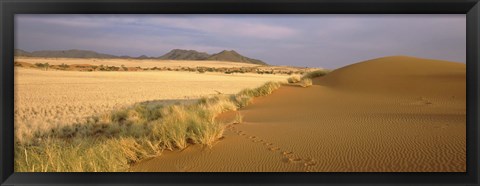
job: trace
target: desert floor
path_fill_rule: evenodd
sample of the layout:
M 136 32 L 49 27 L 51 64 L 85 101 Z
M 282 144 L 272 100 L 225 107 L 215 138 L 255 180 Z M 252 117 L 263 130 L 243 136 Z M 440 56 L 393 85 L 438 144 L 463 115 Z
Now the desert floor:
M 65 71 L 45 71 L 34 69 L 19 68 L 15 67 L 15 129 L 26 135 L 38 130 L 47 130 L 54 127 L 76 123 L 83 123 L 87 117 L 143 102 L 165 104 L 193 102 L 202 97 L 220 93 L 227 94 L 236 93 L 243 89 L 257 87 L 269 81 L 285 81 L 288 76 L 282 75 L 237 74 L 207 73 L 164 71 L 126 72 L 87 72 Z
M 466 64 L 397 56 L 376 59 L 351 65 L 338 69 L 323 77 L 314 80 L 314 85 L 307 88 L 292 86 L 284 86 L 267 96 L 256 98 L 252 104 L 240 110 L 245 119 L 241 124 L 231 125 L 227 130 L 223 139 L 210 149 L 196 144 L 182 151 L 165 151 L 161 156 L 143 161 L 132 167 L 130 171 L 234 171 L 273 171 L 288 172 L 292 171 L 337 172 L 466 172 L 466 124 Z M 228 120 L 235 114 L 232 112 L 219 115 L 218 120 Z

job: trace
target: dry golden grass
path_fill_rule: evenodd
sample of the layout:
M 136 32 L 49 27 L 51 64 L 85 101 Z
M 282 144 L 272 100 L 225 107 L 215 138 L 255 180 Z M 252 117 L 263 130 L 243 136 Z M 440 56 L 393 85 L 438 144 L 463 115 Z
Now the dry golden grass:
M 183 149 L 190 143 L 212 146 L 217 139 L 222 136 L 224 128 L 222 124 L 214 121 L 215 116 L 225 111 L 234 110 L 249 103 L 251 96 L 260 96 L 268 94 L 281 85 L 277 83 L 269 83 L 257 89 L 245 89 L 252 87 L 256 87 L 269 81 L 284 81 L 288 76 L 275 75 L 200 73 L 186 72 L 88 72 L 44 71 L 31 69 L 15 68 L 15 169 L 20 172 L 39 171 L 53 172 L 62 171 L 72 172 L 93 171 L 126 171 L 129 164 L 147 157 L 156 156 L 166 149 Z M 244 89 L 241 94 L 233 94 Z M 184 103 L 178 105 L 173 103 Z
M 312 79 L 306 78 L 304 78 L 300 80 L 299 85 L 303 87 L 307 87 L 312 86 Z
M 20 142 L 25 138 L 29 139 L 34 131 L 43 131 L 54 127 L 86 122 L 86 117 L 102 113 L 141 102 L 160 103 L 170 104 L 178 102 L 191 102 L 201 97 L 214 95 L 219 93 L 232 94 L 246 88 L 256 87 L 268 81 L 280 81 L 286 79 L 286 76 L 246 74 L 223 74 L 209 73 L 201 74 L 190 72 L 77 72 L 55 71 L 45 71 L 17 68 L 15 80 L 15 117 L 16 137 Z
M 126 67 L 135 67 L 139 66 L 143 68 L 164 67 L 176 68 L 177 67 L 198 67 L 205 66 L 214 68 L 229 67 L 252 67 L 261 66 L 256 64 L 240 63 L 233 62 L 211 61 L 199 61 L 177 60 L 168 60 L 146 59 L 99 59 L 65 58 L 49 58 L 27 57 L 16 57 L 14 62 L 24 62 L 32 64 L 39 63 L 48 63 L 51 65 L 60 65 L 64 64 L 69 65 L 79 64 L 102 65 L 116 66 L 119 67 L 123 65 Z

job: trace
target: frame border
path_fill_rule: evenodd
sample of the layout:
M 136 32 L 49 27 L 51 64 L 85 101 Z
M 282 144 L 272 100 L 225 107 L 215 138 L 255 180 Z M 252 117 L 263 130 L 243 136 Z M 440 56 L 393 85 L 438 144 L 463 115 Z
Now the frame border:
M 138 1 L 130 0 L 86 0 L 82 1 L 74 0 L 45 0 L 41 1 L 29 0 L 0 0 L 0 30 L 1 43 L 0 48 L 1 64 L 0 119 L 2 123 L 0 128 L 0 185 L 144 185 L 169 185 L 176 184 L 181 185 L 240 184 L 277 184 L 306 185 L 351 184 L 424 184 L 479 185 L 479 136 L 480 132 L 478 127 L 479 101 L 478 97 L 480 88 L 478 82 L 480 78 L 479 70 L 480 20 L 480 5 L 479 0 L 338 0 L 197 0 L 142 0 Z M 13 125 L 14 71 L 13 61 L 14 47 L 14 14 L 34 14 L 164 14 L 315 14 L 466 14 L 467 30 L 467 123 L 467 173 L 461 173 L 350 173 L 14 173 L 13 139 L 14 129 Z

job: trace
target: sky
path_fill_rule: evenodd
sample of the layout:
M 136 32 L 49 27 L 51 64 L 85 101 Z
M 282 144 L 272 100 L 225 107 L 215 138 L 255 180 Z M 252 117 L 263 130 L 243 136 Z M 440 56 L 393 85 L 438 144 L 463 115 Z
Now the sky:
M 245 56 L 261 60 L 273 65 L 285 65 L 305 67 L 320 67 L 333 69 L 365 60 L 392 55 L 404 55 L 453 61 L 466 63 L 466 16 L 462 14 L 438 15 L 351 15 L 294 15 L 290 14 L 276 15 L 177 15 L 170 14 L 148 15 L 71 15 L 40 15 L 16 14 L 15 19 L 15 48 L 28 51 L 81 49 L 116 55 L 127 55 L 135 57 L 142 55 L 158 57 L 174 49 L 190 49 L 212 54 L 225 50 L 234 50 Z

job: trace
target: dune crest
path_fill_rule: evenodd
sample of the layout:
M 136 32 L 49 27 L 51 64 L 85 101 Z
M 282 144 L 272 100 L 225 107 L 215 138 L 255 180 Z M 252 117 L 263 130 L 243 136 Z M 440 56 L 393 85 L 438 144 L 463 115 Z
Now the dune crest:
M 357 63 L 334 70 L 323 78 L 315 80 L 314 83 L 321 85 L 349 91 L 354 91 L 370 93 L 384 93 L 402 95 L 419 95 L 452 96 L 465 98 L 466 80 L 466 65 L 461 63 L 404 56 L 390 56 L 370 60 Z

